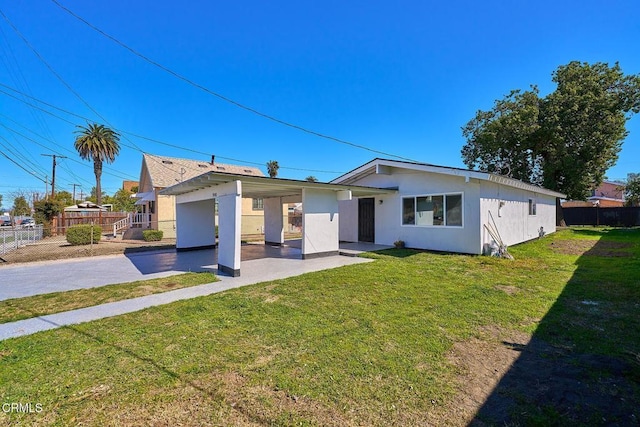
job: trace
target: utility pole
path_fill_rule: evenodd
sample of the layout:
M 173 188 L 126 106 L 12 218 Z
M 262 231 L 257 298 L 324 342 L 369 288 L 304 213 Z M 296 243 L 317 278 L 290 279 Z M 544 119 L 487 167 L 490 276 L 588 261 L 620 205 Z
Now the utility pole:
M 56 158 L 68 158 L 65 156 L 58 155 L 52 154 L 40 154 L 48 157 L 52 157 L 52 172 L 51 193 L 51 198 L 53 199 L 55 195 L 55 176 L 56 162 Z
M 76 183 L 72 184 L 69 184 L 73 186 L 73 202 L 75 205 L 76 201 L 76 186 L 80 187 L 80 184 L 75 184 Z

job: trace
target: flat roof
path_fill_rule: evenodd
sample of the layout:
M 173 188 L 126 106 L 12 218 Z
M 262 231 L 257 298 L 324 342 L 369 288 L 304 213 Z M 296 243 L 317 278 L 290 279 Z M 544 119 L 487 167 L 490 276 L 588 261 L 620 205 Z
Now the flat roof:
M 167 195 L 180 195 L 234 181 L 241 181 L 243 197 L 258 198 L 300 196 L 303 188 L 339 191 L 344 190 L 350 190 L 353 197 L 362 197 L 393 193 L 398 190 L 394 188 L 381 188 L 343 184 L 312 182 L 304 180 L 299 180 L 241 175 L 211 171 L 161 190 L 158 194 Z

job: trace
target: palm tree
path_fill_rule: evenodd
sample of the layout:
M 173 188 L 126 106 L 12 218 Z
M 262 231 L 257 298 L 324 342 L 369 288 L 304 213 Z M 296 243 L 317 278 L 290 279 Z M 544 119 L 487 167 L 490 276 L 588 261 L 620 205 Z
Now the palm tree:
M 78 134 L 75 141 L 75 148 L 78 152 L 81 158 L 85 160 L 92 160 L 94 164 L 94 172 L 96 179 L 96 186 L 97 204 L 101 205 L 102 198 L 101 183 L 101 178 L 103 162 L 113 163 L 120 150 L 119 141 L 120 135 L 113 130 L 100 124 L 92 123 L 86 127 L 78 125 L 75 133 Z
M 273 178 L 277 177 L 279 166 L 278 162 L 276 160 L 272 160 L 266 163 L 266 164 L 269 176 Z

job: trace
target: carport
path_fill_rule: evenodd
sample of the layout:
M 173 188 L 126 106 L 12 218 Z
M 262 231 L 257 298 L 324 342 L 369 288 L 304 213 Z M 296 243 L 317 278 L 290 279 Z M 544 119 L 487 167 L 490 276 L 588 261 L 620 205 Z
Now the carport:
M 339 220 L 338 201 L 350 200 L 354 197 L 367 197 L 394 192 L 396 190 L 368 187 L 311 182 L 306 181 L 241 175 L 216 172 L 209 172 L 162 190 L 160 194 L 176 196 L 176 250 L 181 251 L 214 247 L 216 243 L 215 226 L 218 225 L 218 270 L 234 277 L 240 275 L 241 259 L 241 238 L 242 198 L 262 198 L 264 202 L 264 231 L 266 244 L 282 245 L 284 241 L 283 203 L 303 203 L 301 253 L 302 259 L 334 255 L 339 253 Z M 219 225 L 215 223 L 216 200 L 217 204 Z

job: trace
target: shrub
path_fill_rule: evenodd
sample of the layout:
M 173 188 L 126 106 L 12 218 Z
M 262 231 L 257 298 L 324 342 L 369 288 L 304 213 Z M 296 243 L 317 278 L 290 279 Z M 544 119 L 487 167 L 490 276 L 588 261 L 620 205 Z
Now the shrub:
M 163 231 L 161 230 L 144 230 L 143 233 L 143 240 L 148 242 L 151 241 L 158 241 L 162 240 L 163 236 Z
M 67 242 L 73 245 L 84 245 L 93 243 L 97 243 L 101 238 L 102 230 L 100 226 L 85 224 L 81 225 L 75 225 L 68 228 L 66 232 L 66 236 Z M 92 236 L 92 231 L 93 233 L 93 239 Z
M 398 240 L 394 242 L 394 244 L 395 248 L 400 249 L 406 248 L 405 247 L 405 242 L 402 240 Z

